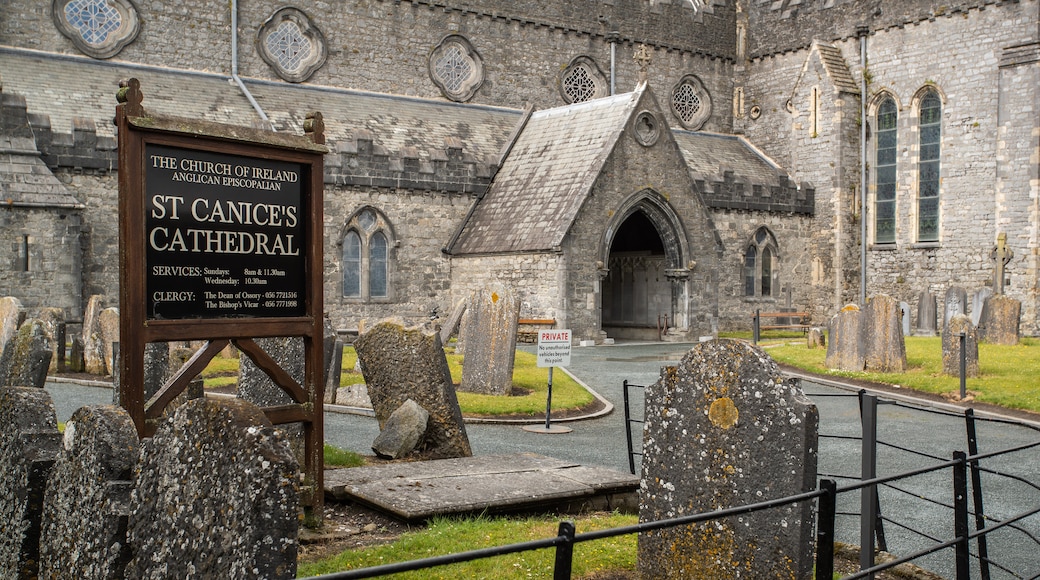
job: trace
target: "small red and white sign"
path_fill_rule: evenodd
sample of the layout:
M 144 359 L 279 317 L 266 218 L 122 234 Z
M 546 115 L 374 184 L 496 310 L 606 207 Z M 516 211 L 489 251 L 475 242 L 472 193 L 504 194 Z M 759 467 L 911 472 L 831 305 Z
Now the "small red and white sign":
M 551 329 L 539 331 L 537 347 L 537 367 L 545 367 L 566 366 L 570 364 L 571 350 L 571 331 L 567 329 Z

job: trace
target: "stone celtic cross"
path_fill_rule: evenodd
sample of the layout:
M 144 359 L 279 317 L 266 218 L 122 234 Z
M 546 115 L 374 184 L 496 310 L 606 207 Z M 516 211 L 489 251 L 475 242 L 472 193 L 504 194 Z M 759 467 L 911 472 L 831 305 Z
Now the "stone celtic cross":
M 994 280 L 994 294 L 999 295 L 1003 295 L 1005 266 L 1014 258 L 1014 251 L 1007 247 L 1007 236 L 1005 232 L 998 233 L 997 245 L 992 251 L 989 257 L 995 261 Z

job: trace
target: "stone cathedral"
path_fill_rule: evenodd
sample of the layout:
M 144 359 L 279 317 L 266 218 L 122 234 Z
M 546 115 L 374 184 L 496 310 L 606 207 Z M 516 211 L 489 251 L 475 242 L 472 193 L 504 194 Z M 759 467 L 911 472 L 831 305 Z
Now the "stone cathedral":
M 1040 17 L 1037 0 L 348 0 L 338 2 L 89 0 L 2 0 L 0 9 L 0 295 L 16 296 L 30 312 L 55 305 L 76 321 L 91 294 L 118 301 L 117 152 L 113 119 L 119 80 L 139 78 L 146 111 L 300 134 L 306 113 L 321 111 L 330 152 L 325 159 L 325 215 L 324 230 L 324 307 L 337 329 L 396 316 L 416 325 L 446 317 L 457 303 L 483 287 L 510 289 L 520 297 L 522 318 L 552 318 L 581 340 L 640 338 L 686 340 L 749 327 L 752 312 L 791 306 L 823 324 L 844 305 L 882 292 L 908 304 L 914 318 L 922 295 L 941 298 L 954 285 L 973 293 L 1000 291 L 1022 302 L 1022 333 L 1040 334 Z M 993 255 L 1004 235 L 1010 260 L 997 280 Z

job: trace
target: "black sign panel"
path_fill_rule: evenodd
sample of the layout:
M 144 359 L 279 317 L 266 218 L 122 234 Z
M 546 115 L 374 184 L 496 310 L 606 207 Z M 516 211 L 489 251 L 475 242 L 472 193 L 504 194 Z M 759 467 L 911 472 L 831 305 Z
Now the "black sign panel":
M 147 318 L 152 319 L 259 317 L 296 317 L 305 315 L 305 215 L 301 200 L 304 177 L 302 164 L 145 144 L 145 219 Z

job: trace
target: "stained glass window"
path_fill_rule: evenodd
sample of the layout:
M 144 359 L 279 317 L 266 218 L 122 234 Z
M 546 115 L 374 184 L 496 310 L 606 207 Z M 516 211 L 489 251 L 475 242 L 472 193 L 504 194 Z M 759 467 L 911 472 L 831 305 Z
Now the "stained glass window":
M 300 70 L 304 61 L 310 58 L 312 49 L 311 43 L 302 33 L 298 25 L 291 21 L 283 21 L 272 33 L 267 36 L 266 42 L 268 50 L 275 56 L 281 66 L 287 71 L 294 72 Z
M 565 76 L 563 80 L 563 89 L 570 102 L 582 102 L 590 100 L 595 96 L 597 85 L 586 67 L 578 65 L 572 68 Z
M 65 17 L 70 24 L 77 29 L 85 42 L 91 45 L 99 45 L 107 41 L 110 34 L 120 28 L 122 20 L 120 13 L 104 0 L 74 0 L 65 5 Z
M 349 231 L 344 239 L 343 246 L 343 295 L 349 297 L 357 297 L 361 296 L 361 242 L 360 237 L 356 231 Z
M 887 97 L 878 106 L 875 157 L 875 241 L 880 244 L 896 242 L 896 180 L 897 158 L 897 131 L 898 111 L 894 99 Z
M 941 124 L 942 104 L 936 91 L 928 91 L 922 99 L 920 105 L 919 129 L 920 133 L 920 148 L 918 170 L 918 242 L 939 241 L 939 205 L 940 183 Z

